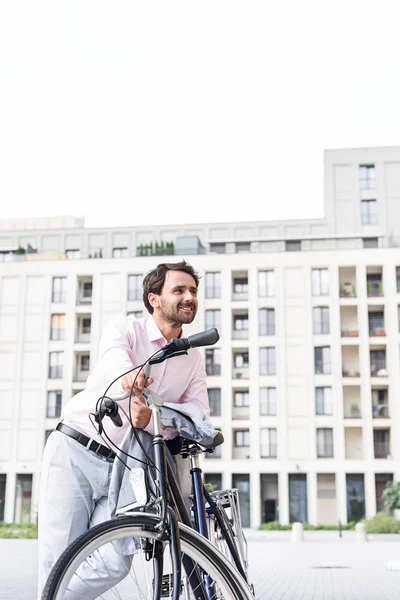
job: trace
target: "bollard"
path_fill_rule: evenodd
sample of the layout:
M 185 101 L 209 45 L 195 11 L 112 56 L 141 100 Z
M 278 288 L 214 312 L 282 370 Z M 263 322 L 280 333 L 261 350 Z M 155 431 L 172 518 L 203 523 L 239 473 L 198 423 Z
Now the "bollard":
M 292 542 L 298 543 L 299 542 L 303 542 L 304 540 L 303 531 L 303 525 L 304 524 L 295 522 L 292 526 Z
M 339 519 L 338 524 L 339 537 L 342 538 L 342 525 L 340 520 Z
M 356 533 L 356 543 L 363 543 L 368 542 L 367 532 L 366 531 L 366 527 L 364 523 L 357 523 L 355 527 Z

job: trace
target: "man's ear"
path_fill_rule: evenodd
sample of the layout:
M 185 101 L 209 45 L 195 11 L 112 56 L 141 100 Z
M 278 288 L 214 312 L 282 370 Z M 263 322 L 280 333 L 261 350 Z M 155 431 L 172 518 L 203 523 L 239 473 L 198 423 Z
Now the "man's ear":
M 159 308 L 160 304 L 160 300 L 158 295 L 152 292 L 148 294 L 148 300 L 153 309 L 158 308 Z

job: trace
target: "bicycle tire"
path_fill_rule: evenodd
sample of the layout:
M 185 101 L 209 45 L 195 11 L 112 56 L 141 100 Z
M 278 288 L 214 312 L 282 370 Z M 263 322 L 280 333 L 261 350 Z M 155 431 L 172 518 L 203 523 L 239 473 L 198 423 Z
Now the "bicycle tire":
M 140 513 L 110 520 L 93 527 L 78 538 L 65 550 L 52 569 L 42 595 L 42 600 L 69 600 L 102 598 L 135 599 L 130 587 L 128 596 L 116 595 L 114 585 L 94 596 L 95 591 L 77 572 L 77 568 L 85 569 L 87 563 L 93 562 L 95 554 L 99 553 L 102 562 L 101 566 L 105 566 L 107 545 L 121 539 L 137 538 L 154 541 L 156 534 L 153 529 L 159 520 L 155 515 Z M 179 531 L 182 552 L 212 578 L 215 583 L 215 600 L 255 600 L 249 587 L 225 557 L 212 546 L 208 540 L 189 527 L 179 523 Z M 198 599 L 199 592 L 189 590 L 189 582 L 185 582 L 185 589 L 181 589 L 182 598 Z M 137 588 L 138 592 L 137 599 L 151 597 L 152 581 L 147 580 L 148 586 L 147 596 L 141 595 L 141 588 Z M 71 591 L 71 582 L 85 588 L 85 593 Z M 138 585 L 136 577 L 131 575 L 129 581 Z M 121 582 L 128 579 L 129 569 Z M 134 559 L 138 556 L 140 560 L 145 560 L 139 552 Z M 168 599 L 171 595 L 161 596 Z M 207 598 L 204 587 L 203 594 Z M 153 565 L 149 564 L 150 572 Z

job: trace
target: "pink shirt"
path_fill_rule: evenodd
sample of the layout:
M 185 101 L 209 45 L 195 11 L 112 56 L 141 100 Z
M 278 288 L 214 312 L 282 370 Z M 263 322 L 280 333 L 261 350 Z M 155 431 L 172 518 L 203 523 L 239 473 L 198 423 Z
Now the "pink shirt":
M 125 318 L 113 319 L 106 325 L 100 343 L 98 360 L 87 380 L 85 389 L 74 396 L 64 407 L 62 415 L 63 420 L 72 427 L 76 426 L 82 432 L 104 444 L 104 440 L 99 437 L 90 421 L 89 415 L 94 412 L 98 398 L 102 396 L 111 382 L 116 378 L 135 366 L 139 365 L 167 343 L 151 315 L 146 319 L 138 319 L 131 316 Z M 162 363 L 151 366 L 151 376 L 155 381 L 149 388 L 160 395 L 165 402 L 196 404 L 202 408 L 208 417 L 210 413 L 205 370 L 203 361 L 198 349 L 189 349 L 188 354 L 168 359 Z M 117 428 L 108 417 L 103 419 L 103 425 L 107 434 L 117 446 L 122 440 L 130 424 L 120 409 L 119 413 L 123 421 L 123 427 Z M 122 392 L 121 378 L 117 380 L 107 393 L 108 397 Z M 164 439 L 170 439 L 176 436 L 176 431 L 169 427 L 163 427 Z M 119 403 L 129 415 L 129 398 Z M 154 434 L 152 419 L 145 430 Z

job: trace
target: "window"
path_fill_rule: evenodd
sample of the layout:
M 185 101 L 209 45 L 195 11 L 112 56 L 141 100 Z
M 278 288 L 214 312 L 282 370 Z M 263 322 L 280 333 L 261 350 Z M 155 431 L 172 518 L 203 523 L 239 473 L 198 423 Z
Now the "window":
M 374 443 L 374 458 L 378 458 L 378 459 L 382 458 L 387 459 L 385 458 L 390 458 L 390 429 L 376 429 L 373 431 Z
M 61 416 L 62 400 L 62 390 L 56 390 L 54 391 L 48 391 L 47 394 L 46 417 L 49 418 L 57 418 Z
M 234 278 L 233 283 L 234 293 L 237 294 L 247 294 L 248 292 L 248 278 L 246 277 L 240 277 L 238 278 Z
M 386 365 L 386 350 L 370 350 L 370 358 L 371 376 L 387 376 Z
M 52 283 L 52 303 L 65 303 L 67 295 L 67 277 L 54 277 Z
M 32 474 L 17 474 L 16 479 L 15 507 L 14 518 L 14 522 L 25 525 L 31 522 L 31 515 L 32 480 L 33 478 Z
M 67 259 L 70 260 L 80 259 L 81 257 L 81 253 L 80 249 L 67 249 L 65 252 Z
M 84 282 L 83 283 L 83 298 L 87 299 L 91 299 L 92 297 L 92 281 L 86 281 Z
M 260 428 L 260 452 L 261 458 L 277 458 L 277 430 L 274 428 Z
M 205 274 L 205 294 L 206 298 L 221 298 L 221 272 L 209 272 Z
M 217 309 L 219 310 L 206 310 L 205 313 L 205 329 L 216 328 L 220 331 L 221 325 L 221 310 Z
M 234 431 L 234 446 L 237 447 L 249 447 L 249 430 L 238 430 Z
M 259 309 L 259 335 L 275 335 L 275 309 Z
M 330 428 L 322 428 L 317 430 L 317 458 L 333 458 L 333 430 Z
M 248 368 L 249 366 L 249 353 L 247 352 L 236 352 L 234 355 L 234 364 L 235 368 Z
M 299 240 L 289 241 L 289 240 L 285 242 L 285 247 L 286 251 L 301 251 L 301 241 Z
M 61 379 L 63 376 L 63 370 L 64 352 L 49 352 L 49 378 L 54 379 Z
M 329 326 L 329 307 L 313 307 L 313 334 L 329 334 L 330 329 Z
M 44 443 L 45 444 L 46 444 L 48 439 L 50 436 L 50 434 L 55 430 L 51 429 L 49 430 L 45 430 Z
M 65 314 L 52 314 L 51 317 L 51 321 L 50 340 L 56 341 L 56 340 L 60 341 L 65 339 Z
M 400 293 L 400 267 L 396 267 L 396 289 L 397 293 Z
M 241 242 L 236 243 L 236 252 L 239 253 L 246 253 L 251 251 L 251 249 L 250 242 Z
M 332 415 L 332 387 L 317 387 L 315 391 L 316 409 L 316 415 Z
M 258 272 L 258 293 L 259 297 L 271 297 L 275 296 L 275 271 L 271 270 L 264 270 Z
M 363 247 L 366 248 L 378 248 L 378 238 L 363 238 Z
M 128 300 L 140 300 L 142 297 L 142 280 L 143 276 L 138 274 L 134 275 L 128 275 Z
M 325 268 L 321 269 L 312 269 L 312 295 L 315 296 L 328 295 L 329 293 L 328 273 L 328 269 Z
M 375 176 L 375 165 L 359 165 L 359 181 L 361 190 L 368 189 L 375 189 L 376 185 Z
M 259 369 L 260 375 L 276 375 L 276 353 L 274 347 L 259 348 Z
M 249 407 L 249 392 L 248 390 L 244 390 L 242 391 L 235 391 L 234 394 L 234 407 Z
M 377 224 L 377 205 L 376 200 L 361 200 L 361 223 L 364 225 L 368 225 Z
M 234 330 L 237 331 L 247 331 L 249 328 L 248 314 L 243 314 L 237 315 L 238 314 L 234 315 Z
M 221 416 L 221 389 L 219 388 L 211 388 L 209 389 L 208 390 L 208 395 L 210 407 L 210 412 L 211 416 Z
M 87 318 L 83 318 L 82 321 L 82 334 L 90 334 L 91 332 L 91 318 L 89 317 Z
M 89 371 L 90 369 L 90 356 L 88 355 L 80 355 L 79 364 L 80 362 L 80 370 L 83 371 Z
M 221 375 L 221 349 L 206 349 L 206 373 L 208 376 Z
M 260 403 L 260 414 L 263 416 L 276 416 L 277 412 L 276 392 L 276 388 L 270 387 L 264 387 L 260 389 L 259 393 Z
M 315 369 L 315 374 L 331 374 L 331 347 L 314 347 Z
M 5 503 L 6 492 L 7 478 L 6 474 L 0 474 L 0 522 L 5 520 L 4 519 L 4 515 Z
M 115 258 L 127 258 L 128 256 L 128 248 L 126 247 L 117 247 L 112 249 L 112 257 Z
M 226 252 L 226 244 L 224 243 L 214 243 L 210 244 L 210 251 L 219 254 L 225 254 Z

